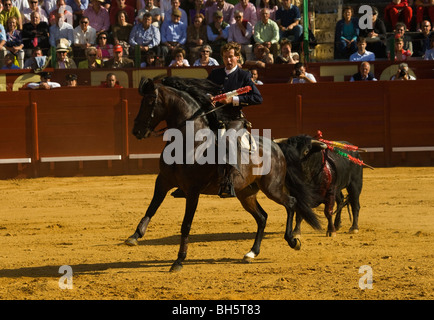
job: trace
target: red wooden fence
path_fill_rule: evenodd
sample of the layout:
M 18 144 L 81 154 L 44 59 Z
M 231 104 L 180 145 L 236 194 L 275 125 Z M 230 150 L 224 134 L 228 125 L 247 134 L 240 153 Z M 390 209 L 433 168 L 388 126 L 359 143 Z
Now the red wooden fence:
M 134 119 L 138 111 L 141 98 L 136 89 L 106 89 L 91 87 L 81 87 L 68 89 L 42 90 L 21 90 L 17 92 L 0 93 L 0 178 L 87 175 L 106 175 L 152 173 L 158 172 L 158 157 L 164 145 L 161 136 L 139 141 L 131 133 Z M 368 164 L 375 166 L 430 166 L 434 164 L 434 145 L 431 141 L 434 133 L 434 101 L 432 97 L 433 79 L 412 81 L 386 81 L 355 83 L 344 82 L 289 85 L 285 84 L 271 84 L 259 86 L 265 102 L 261 105 L 244 108 L 245 114 L 256 129 L 271 129 L 274 138 L 287 137 L 301 133 L 313 135 L 320 129 L 327 140 L 347 140 L 370 151 L 362 156 Z

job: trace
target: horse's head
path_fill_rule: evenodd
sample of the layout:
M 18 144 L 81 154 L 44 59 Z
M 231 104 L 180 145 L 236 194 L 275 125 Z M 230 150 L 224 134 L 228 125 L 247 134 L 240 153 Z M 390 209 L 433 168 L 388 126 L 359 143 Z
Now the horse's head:
M 139 85 L 139 93 L 143 96 L 139 112 L 134 121 L 133 135 L 140 139 L 149 137 L 157 125 L 162 121 L 162 117 L 161 112 L 157 109 L 158 94 L 158 90 L 155 86 L 153 80 L 145 77 L 143 77 Z

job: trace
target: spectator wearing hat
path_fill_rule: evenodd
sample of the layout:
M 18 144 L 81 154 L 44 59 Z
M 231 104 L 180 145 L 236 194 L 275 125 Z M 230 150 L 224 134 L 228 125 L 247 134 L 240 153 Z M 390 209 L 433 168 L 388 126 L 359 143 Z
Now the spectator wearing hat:
M 178 9 L 174 9 L 171 14 L 172 16 L 170 21 L 166 23 L 163 23 L 161 30 L 161 48 L 162 54 L 166 61 L 170 61 L 167 57 L 174 57 L 173 52 L 178 48 L 182 48 L 186 44 L 187 30 L 187 26 L 181 20 L 181 11 Z
M 83 13 L 83 15 L 88 17 L 90 25 L 95 29 L 97 33 L 104 31 L 108 31 L 110 27 L 110 18 L 108 10 L 104 6 L 104 0 L 91 0 L 91 4 L 88 7 Z
M 161 39 L 160 29 L 152 24 L 152 16 L 150 12 L 147 12 L 143 15 L 141 23 L 136 24 L 131 31 L 129 38 L 129 45 L 134 48 L 139 45 L 141 54 L 143 56 L 151 50 L 159 54 L 159 46 Z M 131 51 L 135 53 L 135 49 Z
M 179 10 L 181 14 L 181 18 L 180 21 L 187 26 L 188 26 L 188 16 L 185 10 L 180 7 L 180 0 L 171 0 L 171 7 L 170 9 L 163 12 L 163 24 L 165 23 L 169 23 L 172 19 L 172 14 L 174 10 Z
M 68 52 L 69 52 L 68 48 L 65 44 L 61 42 L 56 48 L 56 59 L 55 64 L 51 66 L 56 69 L 75 69 L 77 68 L 76 64 L 73 59 L 69 58 L 68 56 Z
M 27 86 L 27 88 L 32 89 L 52 89 L 61 87 L 61 85 L 59 83 L 55 82 L 51 82 L 51 73 L 47 72 L 41 72 L 40 75 L 40 82 L 33 83 L 29 83 Z
M 77 87 L 77 82 L 78 78 L 76 74 L 67 74 L 65 78 L 66 82 L 66 86 L 69 87 Z
M 104 65 L 105 68 L 116 68 L 114 69 L 121 68 L 133 68 L 134 66 L 134 61 L 128 58 L 124 57 L 123 56 L 123 50 L 122 46 L 118 45 L 115 45 L 113 50 L 114 56 L 114 57 L 105 62 Z
M 51 47 L 56 47 L 58 42 L 62 39 L 66 39 L 67 43 L 67 46 L 70 47 L 74 41 L 74 35 L 73 26 L 68 23 L 63 21 L 64 17 L 64 13 L 58 13 L 56 16 L 56 23 L 49 28 L 49 42 Z
M 212 5 L 208 5 L 208 0 L 206 4 L 205 15 L 206 23 L 208 24 L 213 22 L 213 18 L 214 12 L 219 11 L 223 12 L 223 21 L 224 21 L 229 24 L 235 23 L 234 14 L 234 5 L 225 1 L 226 0 L 216 0 Z
M 213 52 L 213 56 L 221 65 L 223 62 L 220 53 L 220 48 L 227 43 L 227 40 L 229 35 L 229 31 L 230 25 L 223 20 L 223 13 L 220 11 L 215 11 L 213 17 L 213 22 L 207 25 L 207 31 L 208 43 L 211 47 Z

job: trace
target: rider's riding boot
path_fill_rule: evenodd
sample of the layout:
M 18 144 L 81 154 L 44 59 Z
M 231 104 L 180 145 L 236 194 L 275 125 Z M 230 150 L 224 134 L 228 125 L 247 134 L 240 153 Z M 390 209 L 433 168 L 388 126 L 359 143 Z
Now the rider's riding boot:
M 186 196 L 184 192 L 179 188 L 177 189 L 173 192 L 172 191 L 171 196 L 173 196 L 175 198 L 186 198 Z
M 218 194 L 221 198 L 237 197 L 236 196 L 235 191 L 229 174 L 228 169 L 221 165 L 219 168 L 220 177 L 222 177 L 220 187 Z

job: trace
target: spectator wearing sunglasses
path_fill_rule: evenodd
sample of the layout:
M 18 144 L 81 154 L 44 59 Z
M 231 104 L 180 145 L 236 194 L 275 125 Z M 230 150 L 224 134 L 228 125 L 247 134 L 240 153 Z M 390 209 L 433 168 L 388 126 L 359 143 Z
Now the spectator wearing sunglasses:
M 39 6 L 39 4 L 38 0 L 29 0 L 28 3 L 29 3 L 29 7 L 27 7 L 21 11 L 24 25 L 26 23 L 32 22 L 31 21 L 31 13 L 34 12 L 38 12 L 40 16 L 40 21 L 48 23 L 48 16 L 46 12 L 43 8 Z
M 85 50 L 90 47 L 96 45 L 96 30 L 89 25 L 89 19 L 83 15 L 80 20 L 80 24 L 73 30 L 74 35 L 73 50 L 74 54 L 74 58 L 81 60 L 85 58 Z
M 211 47 L 208 45 L 204 45 L 201 50 L 200 53 L 200 58 L 195 61 L 193 65 L 194 66 L 219 66 L 219 64 L 217 60 L 211 57 L 212 51 Z

